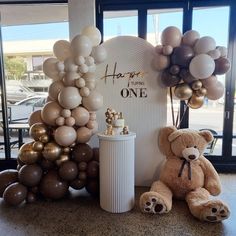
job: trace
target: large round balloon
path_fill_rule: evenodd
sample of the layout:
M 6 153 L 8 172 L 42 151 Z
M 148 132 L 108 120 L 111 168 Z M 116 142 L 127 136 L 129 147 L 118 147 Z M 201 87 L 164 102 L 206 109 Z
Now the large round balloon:
M 202 54 L 207 53 L 210 51 L 215 49 L 216 48 L 216 44 L 215 40 L 211 37 L 207 36 L 200 38 L 196 43 L 194 47 L 194 51 L 198 54 Z
M 45 159 L 49 161 L 53 161 L 57 160 L 62 152 L 62 148 L 56 143 L 54 142 L 50 142 L 45 145 L 42 153 Z
M 91 54 L 95 61 L 95 62 L 99 64 L 100 63 L 101 63 L 106 60 L 107 56 L 107 52 L 104 46 L 102 45 L 98 45 L 100 46 L 95 47 L 92 49 L 92 53 Z
M 220 57 L 219 59 L 215 60 L 215 67 L 214 74 L 220 75 L 224 74 L 229 71 L 230 67 L 230 63 L 228 59 L 224 57 Z
M 184 67 L 188 67 L 189 64 L 194 55 L 194 53 L 193 49 L 189 46 L 185 45 L 181 45 L 181 46 L 174 48 L 173 52 L 171 56 L 171 60 L 172 64 L 177 65 Z
M 63 180 L 70 181 L 74 180 L 77 177 L 78 173 L 78 168 L 76 162 L 72 161 L 67 161 L 63 163 L 62 164 L 59 169 L 59 175 Z
M 62 81 L 61 80 L 57 80 L 50 84 L 48 91 L 49 96 L 53 101 L 57 101 L 58 95 L 60 92 L 64 87 L 64 85 Z
M 51 78 L 55 80 L 57 80 L 61 77 L 59 77 L 59 72 L 57 67 L 58 59 L 54 58 L 49 58 L 45 60 L 43 64 L 43 71 L 45 74 L 46 75 Z
M 18 180 L 18 171 L 13 169 L 10 169 L 2 171 L 0 173 L 0 197 L 2 197 L 3 193 L 7 187 L 13 183 L 17 182 Z
M 90 139 L 92 136 L 93 135 L 92 130 L 91 130 L 86 127 L 81 127 L 77 129 L 77 138 L 76 142 L 79 143 L 87 143 Z
M 90 116 L 88 111 L 84 108 L 80 106 L 72 110 L 72 114 L 71 115 L 75 120 L 75 125 L 79 126 L 83 126 L 87 124 L 89 120 Z
M 200 35 L 197 31 L 193 30 L 188 30 L 190 31 L 185 32 L 182 39 L 183 44 L 186 45 L 193 47 L 194 45 L 200 37 Z
M 73 109 L 81 104 L 81 99 L 82 99 L 80 95 L 79 90 L 75 87 L 66 87 L 62 89 L 58 96 L 58 100 L 61 106 L 67 109 Z
M 56 120 L 60 115 L 63 108 L 56 102 L 52 101 L 53 102 L 49 102 L 46 104 L 45 105 L 42 110 L 41 115 L 42 118 L 45 123 L 52 126 L 56 126 Z
M 7 204 L 15 206 L 20 204 L 21 203 L 26 199 L 27 193 L 27 188 L 23 185 L 17 182 L 10 185 L 6 188 L 3 194 L 3 198 L 4 200 Z
M 43 121 L 41 115 L 41 110 L 36 110 L 38 111 L 34 111 L 33 114 L 32 112 L 28 120 L 29 126 L 31 126 L 36 123 L 43 123 Z
M 211 76 L 205 79 L 202 79 L 201 81 L 202 83 L 205 88 L 214 87 L 216 85 L 217 81 L 218 81 L 216 76 L 212 75 Z
M 65 147 L 69 146 L 75 142 L 77 137 L 77 136 L 76 132 L 74 128 L 69 126 L 59 126 L 55 131 L 54 136 L 55 140 L 57 143 L 58 144 Z
M 178 28 L 173 26 L 171 26 L 166 28 L 165 28 L 162 33 L 161 36 L 161 41 L 162 45 L 169 45 L 173 47 L 176 47 L 180 45 L 181 43 L 182 38 L 182 34 Z
M 88 37 L 84 35 L 77 35 L 72 39 L 71 46 L 72 53 L 75 55 L 79 55 L 85 57 L 89 56 L 91 54 L 92 48 L 92 43 L 89 37 Z
M 218 82 L 214 85 L 216 86 L 212 86 L 207 88 L 207 92 L 206 96 L 210 99 L 212 100 L 216 100 L 220 98 L 224 95 L 224 86 L 220 81 L 216 81 Z
M 56 42 L 53 47 L 53 52 L 56 57 L 60 60 L 63 61 L 67 58 L 71 56 L 70 47 L 70 42 L 69 42 L 65 40 L 60 40 Z
M 92 44 L 92 46 L 96 46 L 100 44 L 101 40 L 101 34 L 100 32 L 96 27 L 92 26 L 89 26 L 85 27 L 82 31 L 82 35 L 86 35 L 91 40 Z
M 22 145 L 19 151 L 18 157 L 20 160 L 21 161 L 25 164 L 32 164 L 36 163 L 39 159 L 41 155 L 40 152 L 35 151 L 33 148 L 33 143 L 35 142 L 29 142 L 31 143 L 26 143 Z
M 29 133 L 32 138 L 36 141 L 38 141 L 42 135 L 47 134 L 48 130 L 47 126 L 45 124 L 41 123 L 37 123 L 33 125 L 30 128 Z
M 77 162 L 88 162 L 92 160 L 93 156 L 93 151 L 91 147 L 87 144 L 83 143 L 85 144 L 78 144 L 73 148 L 72 155 L 72 159 L 73 159 Z
M 68 190 L 68 186 L 67 182 L 60 179 L 56 171 L 49 171 L 48 173 L 44 175 L 41 182 L 40 183 L 40 192 L 44 197 L 55 200 L 63 198 L 66 194 Z
M 102 107 L 103 103 L 103 97 L 100 93 L 95 90 L 93 90 L 88 97 L 83 97 L 82 103 L 84 107 L 88 109 L 88 111 L 96 111 Z
M 29 187 L 33 187 L 38 185 L 41 179 L 43 172 L 41 168 L 38 164 L 34 164 L 30 165 L 24 165 L 19 171 L 19 181 L 24 185 Z
M 212 74 L 214 71 L 215 67 L 215 63 L 214 61 L 209 55 L 205 54 L 200 54 L 196 56 L 191 60 L 189 67 L 189 70 L 192 75 L 196 78 L 201 79 L 205 79 L 212 75 Z

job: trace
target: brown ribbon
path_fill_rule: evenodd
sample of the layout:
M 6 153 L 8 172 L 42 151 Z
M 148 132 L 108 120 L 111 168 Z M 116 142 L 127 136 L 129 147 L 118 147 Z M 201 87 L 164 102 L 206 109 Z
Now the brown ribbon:
M 179 172 L 178 175 L 178 177 L 181 177 L 183 172 L 184 167 L 187 163 L 188 169 L 188 179 L 191 180 L 191 166 L 190 162 L 186 160 L 186 159 L 181 157 L 180 159 L 183 161 Z

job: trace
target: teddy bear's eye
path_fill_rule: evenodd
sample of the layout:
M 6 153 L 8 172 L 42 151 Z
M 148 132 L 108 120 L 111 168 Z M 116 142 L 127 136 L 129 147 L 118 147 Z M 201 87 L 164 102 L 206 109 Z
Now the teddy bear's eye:
M 197 148 L 197 146 L 194 146 L 194 148 Z

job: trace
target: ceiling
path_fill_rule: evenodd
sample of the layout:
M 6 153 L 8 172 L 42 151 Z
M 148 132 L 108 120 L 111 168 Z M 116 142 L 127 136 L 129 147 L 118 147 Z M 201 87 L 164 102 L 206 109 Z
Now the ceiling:
M 39 3 L 41 4 L 26 4 L 16 5 L 18 4 L 10 5 L 0 5 L 1 23 L 2 26 L 23 25 L 35 24 L 44 23 L 54 23 L 59 22 L 68 21 L 68 5 L 66 4 L 43 4 Z

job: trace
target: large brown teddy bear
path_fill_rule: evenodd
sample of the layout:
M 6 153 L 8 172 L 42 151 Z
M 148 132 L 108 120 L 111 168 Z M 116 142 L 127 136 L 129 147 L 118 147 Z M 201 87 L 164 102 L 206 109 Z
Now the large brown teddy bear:
M 218 222 L 226 219 L 230 216 L 230 212 L 226 204 L 219 200 L 211 200 L 210 195 L 217 196 L 221 190 L 220 180 L 218 175 L 212 164 L 202 155 L 208 143 L 212 142 L 213 138 L 212 134 L 208 131 L 195 131 L 188 129 L 182 129 L 178 130 L 174 127 L 165 127 L 160 130 L 159 137 L 159 145 L 161 152 L 165 155 L 167 159 L 160 175 L 160 180 L 153 183 L 150 191 L 143 193 L 140 199 L 140 208 L 145 213 L 160 214 L 169 212 L 172 207 L 172 197 L 179 199 L 185 199 L 192 214 L 197 218 L 204 221 L 213 222 Z

